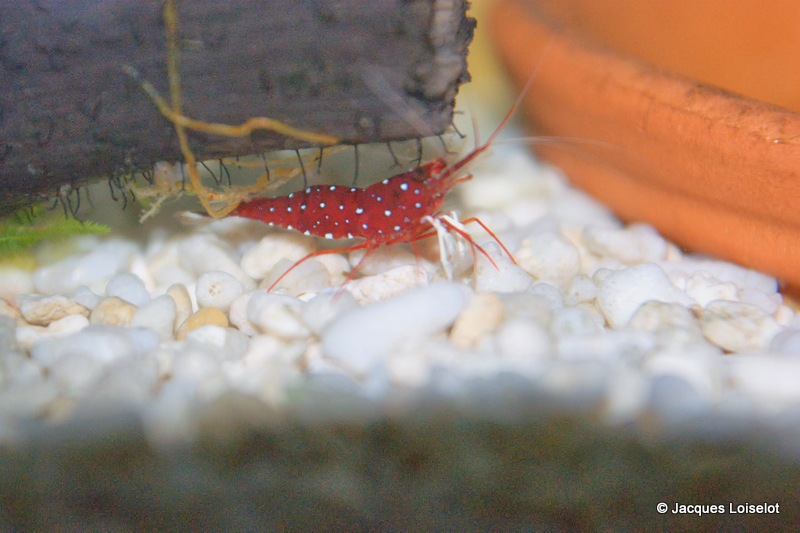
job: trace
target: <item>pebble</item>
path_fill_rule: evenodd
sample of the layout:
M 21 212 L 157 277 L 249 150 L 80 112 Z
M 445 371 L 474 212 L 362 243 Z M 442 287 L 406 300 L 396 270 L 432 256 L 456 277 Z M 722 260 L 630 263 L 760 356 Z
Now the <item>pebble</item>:
M 597 300 L 599 306 L 611 327 L 620 327 L 625 325 L 641 305 L 648 301 L 654 300 L 669 303 L 679 303 L 685 306 L 690 306 L 694 301 L 675 287 L 661 268 L 653 263 L 645 263 L 640 265 L 625 268 L 609 273 L 602 278 L 598 293 Z
M 195 289 L 196 300 L 199 307 L 214 307 L 224 311 L 228 311 L 233 301 L 241 295 L 244 291 L 242 284 L 232 275 L 223 271 L 213 270 L 201 274 L 197 281 Z
M 543 232 L 526 238 L 522 242 L 519 250 L 514 254 L 519 265 L 538 280 L 548 281 L 557 285 L 568 284 L 581 270 L 581 259 L 579 249 L 559 234 L 551 232 Z
M 504 314 L 504 307 L 502 301 L 493 293 L 479 293 L 472 298 L 469 304 L 454 323 L 450 333 L 450 339 L 453 344 L 462 349 L 471 349 L 477 347 L 479 343 L 497 328 L 503 322 Z
M 265 291 L 280 277 L 284 276 L 272 290 L 281 290 L 292 295 L 300 295 L 306 293 L 316 293 L 328 286 L 330 282 L 330 274 L 327 268 L 319 261 L 314 258 L 298 264 L 287 259 L 280 259 L 265 276 L 258 288 Z
M 90 324 L 88 318 L 82 315 L 70 315 L 52 322 L 46 327 L 39 326 L 21 325 L 16 328 L 16 341 L 22 349 L 29 350 L 36 343 L 43 339 L 65 337 L 75 333 L 83 329 Z
M 494 337 L 494 342 L 499 353 L 504 359 L 526 363 L 532 363 L 546 358 L 552 350 L 552 344 L 550 336 L 546 329 L 540 324 L 534 321 L 519 317 L 510 320 L 506 320 L 498 329 Z
M 253 280 L 233 258 L 233 252 L 217 237 L 207 234 L 198 234 L 178 242 L 178 256 L 180 264 L 188 271 L 197 276 L 212 270 L 224 271 L 235 277 L 242 285 L 245 291 L 256 289 L 256 284 Z
M 223 327 L 227 327 L 229 324 L 228 318 L 223 311 L 212 307 L 201 308 L 185 320 L 178 328 L 175 336 L 177 340 L 184 340 L 188 334 L 194 330 L 207 325 L 211 325 Z
M 667 249 L 665 240 L 650 226 L 643 224 L 633 224 L 624 228 L 613 228 L 597 226 L 589 226 L 584 230 L 582 239 L 588 249 L 600 256 L 615 258 L 625 264 L 631 265 L 637 263 L 659 261 L 665 257 Z
M 337 317 L 357 307 L 358 304 L 353 296 L 347 291 L 341 291 L 337 290 L 333 291 L 328 291 L 318 294 L 303 306 L 301 312 L 301 317 L 304 323 L 314 335 L 320 336 L 324 329 Z
M 315 250 L 314 242 L 312 238 L 290 232 L 277 232 L 272 233 L 260 240 L 258 244 L 243 254 L 240 264 L 245 273 L 254 279 L 264 279 L 277 262 L 284 259 L 292 264 Z
M 334 360 L 357 375 L 363 375 L 376 366 L 393 350 L 411 339 L 426 337 L 451 325 L 469 303 L 469 291 L 459 284 L 445 282 L 438 282 L 425 287 L 416 288 L 389 299 L 354 309 L 342 315 L 329 325 L 323 333 L 322 340 L 323 351 L 326 356 Z
M 708 304 L 701 314 L 700 323 L 704 335 L 711 342 L 727 351 L 736 353 L 761 351 L 767 347 L 772 338 L 781 328 L 774 319 L 760 308 L 750 304 L 726 300 L 717 300 Z
M 684 253 L 644 224 L 623 225 L 602 206 L 567 185 L 554 169 L 535 170 L 528 156 L 513 151 L 496 163 L 513 169 L 458 186 L 466 213 L 477 213 L 513 250 L 520 264 L 516 265 L 478 229 L 477 238 L 500 269 L 451 234 L 444 239 L 453 281 L 434 282 L 448 274 L 439 264 L 437 238 L 419 242 L 420 259 L 405 246 L 382 246 L 364 264 L 355 280 L 343 282 L 364 251 L 319 255 L 294 268 L 273 294 L 263 289 L 322 242 L 293 232 L 268 231 L 260 223 L 234 218 L 181 229 L 141 227 L 144 239 L 82 237 L 38 246 L 32 256 L 41 265 L 31 272 L 0 267 L 0 333 L 0 439 L 24 438 L 36 419 L 57 422 L 85 413 L 124 406 L 144 421 L 149 440 L 156 444 L 185 443 L 226 410 L 227 398 L 250 398 L 252 407 L 324 419 L 380 409 L 431 393 L 482 402 L 481 387 L 525 387 L 540 401 L 601 417 L 605 423 L 635 426 L 655 416 L 668 423 L 707 419 L 708 410 L 764 422 L 796 419 L 800 402 L 800 317 L 784 302 L 774 278 L 732 264 Z M 332 390 L 348 401 L 327 403 Z
M 29 324 L 43 326 L 47 326 L 52 322 L 63 318 L 70 315 L 78 315 L 89 316 L 89 310 L 84 306 L 65 296 L 56 295 L 52 296 L 46 296 L 31 294 L 20 295 L 17 299 L 17 304 L 20 314 Z
M 172 338 L 175 327 L 177 314 L 175 301 L 168 295 L 161 295 L 149 301 L 137 309 L 130 322 L 130 327 L 136 327 L 147 328 L 155 332 L 160 340 L 167 340 Z
M 120 273 L 110 279 L 106 288 L 106 296 L 115 297 L 119 298 L 138 307 L 143 305 L 150 300 L 150 295 L 145 286 L 144 282 L 136 275 L 129 273 Z
M 175 283 L 168 287 L 165 294 L 172 299 L 175 305 L 175 312 L 174 329 L 175 329 L 185 322 L 193 312 L 193 308 L 190 294 L 186 286 L 181 283 Z
M 97 292 L 102 292 L 107 280 L 117 273 L 123 270 L 129 263 L 131 258 L 136 252 L 136 247 L 132 243 L 116 239 L 109 239 L 98 243 L 94 239 L 86 242 L 97 243 L 95 249 L 83 256 L 77 255 L 71 256 L 58 262 L 40 267 L 35 272 L 33 278 L 34 289 L 40 294 L 66 294 L 72 292 L 82 285 L 88 286 Z
M 85 286 L 80 286 L 72 293 L 71 298 L 74 301 L 90 310 L 94 308 L 101 299 L 101 296 L 95 293 L 89 288 Z
M 531 286 L 534 281 L 531 275 L 519 265 L 515 265 L 501 250 L 497 244 L 492 242 L 487 244 L 484 248 L 495 263 L 495 266 L 482 254 L 478 254 L 474 274 L 474 288 L 476 292 L 487 292 L 510 293 L 522 291 Z
M 405 265 L 374 276 L 368 276 L 350 281 L 344 288 L 360 303 L 370 303 L 385 300 L 402 293 L 412 287 L 424 286 L 429 283 L 428 274 L 422 266 L 414 265 Z
M 308 336 L 309 331 L 302 318 L 303 310 L 307 303 L 289 295 L 257 291 L 251 295 L 247 304 L 247 319 L 259 332 L 271 334 L 287 340 L 304 338 Z
M 186 341 L 193 341 L 199 344 L 220 348 L 225 357 L 232 360 L 237 360 L 244 356 L 248 348 L 248 337 L 236 329 L 210 324 L 189 331 L 186 336 Z
M 97 364 L 101 365 L 131 357 L 136 353 L 133 346 L 125 332 L 121 328 L 101 325 L 97 326 L 92 325 L 69 337 L 56 339 L 47 339 L 34 345 L 31 351 L 31 358 L 46 367 L 52 366 L 55 362 L 67 357 L 87 357 Z
M 115 296 L 102 298 L 93 309 L 89 317 L 90 324 L 102 324 L 116 326 L 129 326 L 137 310 L 136 306 Z

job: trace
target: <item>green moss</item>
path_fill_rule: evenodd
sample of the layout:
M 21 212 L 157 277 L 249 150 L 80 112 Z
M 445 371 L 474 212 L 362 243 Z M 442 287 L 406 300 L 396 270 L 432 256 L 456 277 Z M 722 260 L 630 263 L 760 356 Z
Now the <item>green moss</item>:
M 89 221 L 81 221 L 71 217 L 64 217 L 62 213 L 54 211 L 48 211 L 40 205 L 25 211 L 0 219 L 0 257 L 6 257 L 26 250 L 44 240 L 67 238 L 73 236 L 91 234 L 99 235 L 107 233 L 110 229 L 109 227 Z

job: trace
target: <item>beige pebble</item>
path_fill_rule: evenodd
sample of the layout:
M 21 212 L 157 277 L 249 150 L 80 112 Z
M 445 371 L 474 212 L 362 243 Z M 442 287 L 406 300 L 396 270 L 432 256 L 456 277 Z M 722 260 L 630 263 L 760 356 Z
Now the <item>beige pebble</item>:
M 474 348 L 488 334 L 494 331 L 504 319 L 504 307 L 502 302 L 494 293 L 478 293 L 471 301 L 467 307 L 460 315 L 452 327 L 450 338 L 454 345 L 464 349 Z
M 101 299 L 92 311 L 89 317 L 90 324 L 102 324 L 116 326 L 128 326 L 137 310 L 136 306 L 117 297 L 112 296 Z
M 177 330 L 176 338 L 183 341 L 190 332 L 206 325 L 213 325 L 223 327 L 228 327 L 229 323 L 228 319 L 224 312 L 219 309 L 210 307 L 200 309 L 189 317 Z
M 30 324 L 35 325 L 46 326 L 52 322 L 71 315 L 78 315 L 89 316 L 89 310 L 71 299 L 61 295 L 47 296 L 30 294 L 20 296 L 17 300 L 17 304 L 22 317 Z
M 717 300 L 709 303 L 702 313 L 700 319 L 700 323 L 704 336 L 714 344 L 730 352 L 753 352 L 763 350 L 768 346 L 769 342 L 778 331 L 780 327 L 774 319 L 757 306 L 728 300 Z
M 176 308 L 176 313 L 174 325 L 174 330 L 177 330 L 191 315 L 193 311 L 191 298 L 187 287 L 181 283 L 175 283 L 167 289 L 166 294 L 174 300 Z

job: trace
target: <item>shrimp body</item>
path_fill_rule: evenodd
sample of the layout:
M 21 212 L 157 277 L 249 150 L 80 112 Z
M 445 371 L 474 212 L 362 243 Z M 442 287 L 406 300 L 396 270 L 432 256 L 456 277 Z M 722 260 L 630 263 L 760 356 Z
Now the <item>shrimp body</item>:
M 424 221 L 424 217 L 437 213 L 447 192 L 442 186 L 446 184 L 443 173 L 448 166 L 440 157 L 415 169 L 394 176 L 364 188 L 355 188 L 332 185 L 317 185 L 282 197 L 254 199 L 241 204 L 233 211 L 232 215 L 259 220 L 271 225 L 277 226 L 311 235 L 332 239 L 363 238 L 372 246 L 411 241 L 430 230 L 430 224 Z

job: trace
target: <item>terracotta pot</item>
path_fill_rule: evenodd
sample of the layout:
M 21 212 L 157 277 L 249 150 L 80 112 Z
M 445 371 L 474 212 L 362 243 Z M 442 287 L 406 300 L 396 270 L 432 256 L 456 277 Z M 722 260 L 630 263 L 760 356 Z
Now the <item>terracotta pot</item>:
M 675 0 L 657 3 L 634 0 L 498 0 L 491 21 L 497 46 L 513 77 L 521 85 L 534 76 L 525 105 L 537 133 L 591 140 L 536 147 L 541 156 L 563 169 L 571 180 L 614 209 L 624 220 L 649 222 L 680 245 L 723 258 L 778 276 L 796 293 L 800 283 L 800 115 L 787 108 L 800 105 L 800 70 L 793 65 L 800 53 L 800 3 L 788 1 Z

